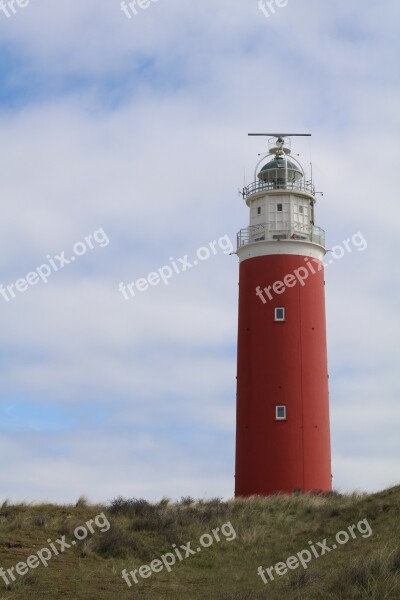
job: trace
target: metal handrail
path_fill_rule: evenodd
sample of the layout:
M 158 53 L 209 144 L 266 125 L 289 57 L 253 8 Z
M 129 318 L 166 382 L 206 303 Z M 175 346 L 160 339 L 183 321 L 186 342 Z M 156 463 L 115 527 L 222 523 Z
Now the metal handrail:
M 281 224 L 273 222 L 250 226 L 239 231 L 237 235 L 237 249 L 247 244 L 265 241 L 279 241 L 283 240 L 296 241 L 311 241 L 325 247 L 325 231 L 319 227 L 312 225 L 306 225 L 298 223 L 285 222 Z
M 262 192 L 276 190 L 289 190 L 304 191 L 309 193 L 314 196 L 315 194 L 315 186 L 309 181 L 299 180 L 291 182 L 289 181 L 284 181 L 277 179 L 279 180 L 265 181 L 256 181 L 243 188 L 243 197 L 246 199 L 254 194 Z

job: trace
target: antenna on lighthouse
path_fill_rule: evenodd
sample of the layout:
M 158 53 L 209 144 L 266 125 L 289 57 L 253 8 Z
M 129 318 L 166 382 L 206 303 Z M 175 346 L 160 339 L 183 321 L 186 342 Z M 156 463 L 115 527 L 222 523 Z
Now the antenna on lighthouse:
M 250 133 L 247 135 L 252 136 L 267 136 L 280 138 L 281 136 L 282 138 L 289 137 L 309 137 L 313 134 L 293 133 Z
M 249 133 L 248 136 L 269 137 L 269 154 L 284 155 L 291 154 L 291 142 L 290 138 L 295 137 L 309 137 L 313 134 L 307 133 Z M 290 139 L 285 142 L 285 137 Z

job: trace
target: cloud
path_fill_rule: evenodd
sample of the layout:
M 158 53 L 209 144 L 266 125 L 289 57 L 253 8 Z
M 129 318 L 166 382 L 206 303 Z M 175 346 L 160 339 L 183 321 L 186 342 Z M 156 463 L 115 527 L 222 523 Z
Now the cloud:
M 0 100 L 0 152 L 2 205 L 0 269 L 2 285 L 13 283 L 62 250 L 70 254 L 73 244 L 103 226 L 111 244 L 94 250 L 7 304 L 0 299 L 3 314 L 0 380 L 1 400 L 8 412 L 0 430 L 0 445 L 9 458 L 3 493 L 17 498 L 71 500 L 86 492 L 94 501 L 117 495 L 232 495 L 233 489 L 237 299 L 237 259 L 222 253 L 126 302 L 118 291 L 119 282 L 132 282 L 184 255 L 193 256 L 198 248 L 227 234 L 233 242 L 236 231 L 248 224 L 248 213 L 237 191 L 252 176 L 257 154 L 266 148 L 265 141 L 246 138 L 248 131 L 284 127 L 314 132 L 311 141 L 296 140 L 295 149 L 307 170 L 311 159 L 318 190 L 317 223 L 326 229 L 330 248 L 361 230 L 369 245 L 365 252 L 351 252 L 326 270 L 326 289 L 335 484 L 341 489 L 375 489 L 396 481 L 396 418 L 398 321 L 397 242 L 396 154 L 399 90 L 392 73 L 398 40 L 394 33 L 398 4 L 368 6 L 358 0 L 350 6 L 342 0 L 327 8 L 314 1 L 291 3 L 267 21 L 257 7 L 225 1 L 194 3 L 160 0 L 133 20 L 125 19 L 118 2 L 72 1 L 62 5 L 40 0 L 0 23 L 4 57 L 0 72 L 4 84 Z M 367 478 L 363 473 L 368 460 L 374 465 Z

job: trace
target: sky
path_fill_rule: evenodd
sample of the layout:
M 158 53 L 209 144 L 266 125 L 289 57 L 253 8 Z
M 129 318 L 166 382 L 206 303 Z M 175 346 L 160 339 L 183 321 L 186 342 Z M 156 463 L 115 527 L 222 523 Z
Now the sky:
M 399 324 L 397 155 L 400 130 L 398 0 L 323 3 L 318 0 L 288 0 L 260 10 L 257 0 L 150 1 L 121 11 L 120 0 L 80 1 L 29 0 L 13 12 L 5 0 L 0 16 L 0 182 L 2 217 L 0 221 L 0 283 L 15 294 L 0 295 L 0 500 L 73 502 L 84 493 L 91 501 L 107 501 L 121 495 L 155 500 L 164 497 L 233 497 L 234 477 L 238 258 L 234 253 L 237 231 L 248 225 L 248 210 L 237 190 L 252 180 L 258 154 L 267 150 L 267 140 L 247 137 L 249 131 L 291 130 L 312 133 L 312 137 L 293 139 L 293 150 L 308 174 L 312 163 L 317 192 L 316 223 L 326 230 L 328 248 L 349 246 L 325 271 L 332 441 L 333 485 L 338 491 L 375 491 L 400 482 Z M 139 280 L 167 266 L 174 274 L 145 290 Z M 135 283 L 135 296 L 119 291 L 120 283 Z M 209 257 L 192 264 L 199 248 L 209 247 Z

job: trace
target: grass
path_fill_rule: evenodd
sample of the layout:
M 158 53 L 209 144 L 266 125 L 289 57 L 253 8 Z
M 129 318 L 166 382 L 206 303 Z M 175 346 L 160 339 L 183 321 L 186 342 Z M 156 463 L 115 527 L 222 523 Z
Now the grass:
M 116 499 L 106 506 L 92 505 L 82 496 L 74 506 L 59 506 L 47 504 L 0 504 L 0 567 L 9 569 L 64 536 L 67 542 L 73 541 L 75 528 L 104 513 L 101 523 L 103 530 L 107 521 L 111 526 L 103 532 L 93 523 L 94 533 L 49 560 L 47 569 L 42 564 L 7 585 L 0 577 L 0 600 L 16 600 L 72 598 L 82 600 L 173 600 L 261 600 L 265 599 L 306 600 L 349 600 L 365 598 L 376 600 L 398 600 L 400 596 L 400 486 L 375 494 L 331 495 L 300 494 L 240 499 L 223 502 L 218 498 L 206 501 L 186 497 L 175 503 L 163 498 L 159 503 L 150 503 L 142 499 Z M 309 547 L 309 541 L 316 543 L 326 538 L 329 546 L 334 543 L 336 534 L 366 518 L 373 534 L 364 538 L 356 528 L 355 538 L 324 555 L 310 561 L 306 570 L 300 567 L 265 584 L 257 574 L 258 566 L 270 567 Z M 221 540 L 175 564 L 169 573 L 165 568 L 129 588 L 120 576 L 123 569 L 130 571 L 150 562 L 188 542 L 196 549 L 203 534 L 209 534 L 218 527 Z M 229 521 L 232 527 L 226 526 L 224 535 L 220 528 Z

